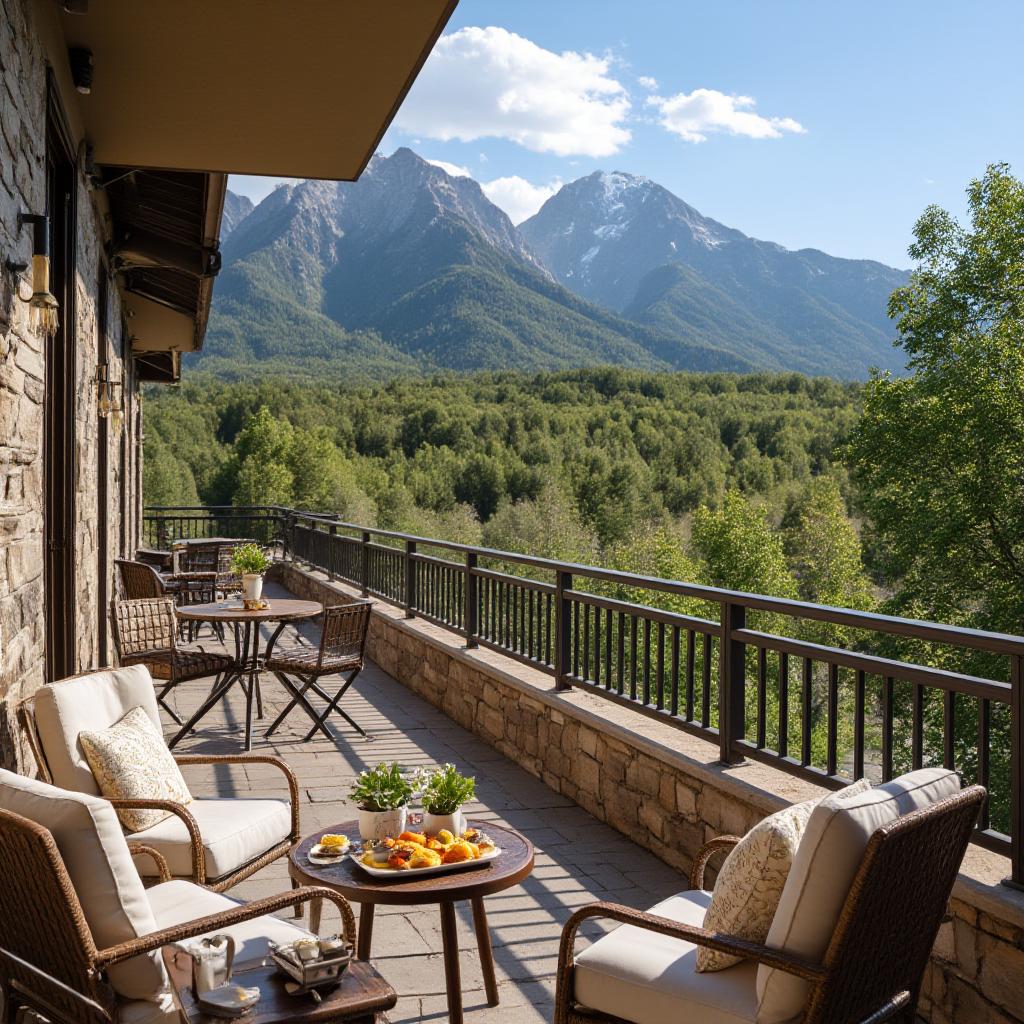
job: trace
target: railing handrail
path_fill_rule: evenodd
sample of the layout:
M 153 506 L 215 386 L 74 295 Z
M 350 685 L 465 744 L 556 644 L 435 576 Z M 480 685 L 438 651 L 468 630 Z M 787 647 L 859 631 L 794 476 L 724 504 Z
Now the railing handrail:
M 617 570 L 437 539 L 345 522 L 325 514 L 292 512 L 296 520 L 309 519 L 338 528 L 457 552 L 500 561 L 508 561 L 557 573 L 562 572 L 626 586 L 675 594 L 719 604 L 730 603 L 753 609 L 894 635 L 957 645 L 987 653 L 1024 655 L 1024 636 L 826 605 L 638 574 Z

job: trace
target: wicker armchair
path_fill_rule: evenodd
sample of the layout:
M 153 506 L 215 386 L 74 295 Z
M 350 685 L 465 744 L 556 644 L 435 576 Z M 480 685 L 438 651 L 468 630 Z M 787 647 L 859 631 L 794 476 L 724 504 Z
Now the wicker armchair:
M 164 578 L 153 565 L 140 561 L 124 559 L 118 559 L 114 561 L 120 574 L 122 597 L 128 599 L 155 598 L 173 596 L 178 592 L 179 585 L 176 581 Z
M 11 810 L 0 809 L 0 928 L 0 997 L 5 1022 L 15 1021 L 18 1008 L 30 1008 L 48 1020 L 77 1024 L 112 1024 L 121 1020 L 179 1024 L 178 1012 L 166 993 L 149 1000 L 121 994 L 110 980 L 109 970 L 173 943 L 214 932 L 232 934 L 247 959 L 266 954 L 268 940 L 291 941 L 307 932 L 272 915 L 286 907 L 325 899 L 339 909 L 345 940 L 355 945 L 355 920 L 346 899 L 324 888 L 299 888 L 242 905 L 185 882 L 170 880 L 165 861 L 154 851 L 139 845 L 111 852 L 122 860 L 130 854 L 150 856 L 158 870 L 159 884 L 137 899 L 148 900 L 156 927 L 138 937 L 103 946 L 93 937 L 95 929 L 81 900 L 55 837 L 47 828 Z
M 149 668 L 151 676 L 162 683 L 156 700 L 179 726 L 182 720 L 166 702 L 167 695 L 180 683 L 210 676 L 215 677 L 214 687 L 220 682 L 223 675 L 233 670 L 235 664 L 232 658 L 223 654 L 179 648 L 177 642 L 178 632 L 173 602 L 169 597 L 117 601 L 113 603 L 112 616 L 114 641 L 119 663 L 124 666 L 143 664 Z
M 625 1019 L 589 1008 L 576 1002 L 574 943 L 579 927 L 590 918 L 600 918 L 631 926 L 630 940 L 642 949 L 645 932 L 680 940 L 677 962 L 692 955 L 695 946 L 705 946 L 807 981 L 810 989 L 801 1024 L 877 1024 L 890 1019 L 913 1023 L 923 975 L 959 868 L 987 791 L 975 785 L 926 808 L 909 813 L 876 830 L 869 840 L 823 959 L 818 963 L 775 948 L 703 929 L 698 915 L 689 923 L 611 903 L 595 903 L 574 913 L 563 929 L 557 976 L 555 1024 L 611 1024 Z M 704 1010 L 693 1001 L 691 1011 L 676 1016 L 680 1024 L 700 1024 L 715 1001 L 715 987 L 736 986 L 736 972 L 746 972 L 743 985 L 754 986 L 750 967 L 742 963 L 722 971 L 700 975 Z M 738 837 L 720 837 L 704 848 L 695 860 L 688 893 L 677 899 L 703 895 L 704 868 L 713 854 L 739 843 Z M 749 991 L 742 1000 L 732 994 L 728 1013 L 719 1008 L 717 1020 L 754 1021 L 758 997 Z M 590 947 L 591 951 L 615 936 L 614 931 Z
M 170 811 L 170 817 L 146 830 L 129 835 L 128 839 L 156 849 L 169 863 L 172 875 L 223 893 L 288 852 L 301 837 L 299 789 L 295 775 L 282 759 L 265 754 L 197 755 L 173 755 L 179 767 L 269 765 L 283 773 L 290 799 L 196 797 L 187 805 L 161 800 L 109 800 L 115 808 L 156 808 Z M 72 792 L 98 794 L 98 786 L 76 740 L 82 730 L 108 728 L 134 707 L 143 707 L 156 723 L 159 719 L 153 683 L 144 665 L 124 669 L 95 671 L 43 686 L 17 708 L 19 726 L 35 758 L 40 779 Z
M 266 731 L 268 737 L 277 729 L 296 705 L 301 706 L 314 723 L 303 740 L 308 741 L 319 731 L 332 740 L 325 723 L 332 712 L 336 712 L 364 738 L 368 735 L 340 706 L 341 700 L 363 667 L 365 647 L 373 602 L 362 600 L 325 609 L 319 647 L 297 646 L 273 649 L 265 667 L 274 674 L 293 697 Z M 329 675 L 341 675 L 341 684 L 332 696 L 319 681 Z M 327 706 L 322 712 L 316 711 L 306 696 L 310 690 L 326 702 Z

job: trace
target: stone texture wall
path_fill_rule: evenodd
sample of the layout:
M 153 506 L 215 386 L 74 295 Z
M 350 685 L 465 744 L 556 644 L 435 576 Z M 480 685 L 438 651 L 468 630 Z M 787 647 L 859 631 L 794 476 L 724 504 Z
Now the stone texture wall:
M 742 834 L 761 818 L 787 804 L 820 795 L 825 791 L 770 767 L 751 762 L 728 770 L 717 763 L 718 746 L 579 690 L 555 692 L 552 678 L 488 650 L 466 650 L 457 636 L 421 620 L 406 620 L 401 610 L 378 601 L 371 622 L 367 654 L 389 674 L 549 785 L 679 870 L 681 889 L 695 853 L 706 840 L 721 834 Z M 971 847 L 929 965 L 920 1010 L 928 1024 L 1020 1024 L 1024 1021 L 1024 896 L 998 884 L 1008 872 L 1007 859 Z M 274 570 L 280 582 L 295 594 L 328 604 L 341 603 L 356 595 L 351 589 L 291 563 L 278 563 Z
M 6 271 L 0 271 L 0 600 L 0 766 L 24 766 L 12 716 L 13 705 L 44 681 L 43 445 L 45 358 L 43 343 L 27 329 L 27 305 L 18 298 L 18 281 Z M 81 670 L 95 665 L 100 653 L 100 638 L 99 577 L 106 576 L 113 594 L 112 559 L 119 554 L 120 437 L 110 430 L 108 441 L 108 561 L 99 566 L 99 431 L 94 379 L 97 365 L 108 351 L 112 377 L 125 380 L 128 396 L 136 389 L 130 360 L 122 361 L 123 329 L 117 289 L 110 285 L 106 325 L 97 323 L 102 244 L 101 220 L 82 176 L 77 179 L 75 352 L 76 356 L 75 404 L 75 520 L 76 664 Z M 46 56 L 34 18 L 46 7 L 26 0 L 0 0 L 0 259 L 27 260 L 31 253 L 31 233 L 18 227 L 18 212 L 45 209 Z M 127 451 L 134 450 L 132 420 L 127 418 Z M 127 489 L 129 507 L 136 499 L 131 475 Z

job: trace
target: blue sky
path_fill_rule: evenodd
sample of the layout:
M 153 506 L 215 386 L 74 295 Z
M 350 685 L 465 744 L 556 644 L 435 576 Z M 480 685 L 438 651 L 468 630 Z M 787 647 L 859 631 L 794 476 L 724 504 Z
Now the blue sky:
M 992 161 L 1006 161 L 1024 175 L 1024 65 L 1019 50 L 1024 14 L 1021 0 L 918 0 L 838 2 L 731 0 L 699 4 L 674 0 L 515 0 L 463 0 L 384 141 L 383 152 L 408 144 L 423 156 L 470 173 L 516 221 L 537 207 L 556 186 L 600 168 L 650 176 L 706 214 L 747 233 L 795 248 L 814 246 L 836 255 L 871 258 L 905 267 L 913 222 L 931 202 L 962 215 L 964 187 Z M 231 187 L 258 199 L 274 181 L 233 178 Z

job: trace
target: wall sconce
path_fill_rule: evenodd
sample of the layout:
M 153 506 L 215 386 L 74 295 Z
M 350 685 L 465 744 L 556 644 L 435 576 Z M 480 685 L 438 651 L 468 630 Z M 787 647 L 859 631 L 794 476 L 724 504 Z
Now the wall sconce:
M 49 290 L 50 261 L 49 256 L 49 219 L 46 215 L 21 213 L 19 217 L 19 224 L 23 226 L 30 223 L 33 227 L 32 294 L 29 300 L 29 327 L 40 337 L 54 337 L 59 325 L 58 314 L 59 304 Z
M 110 378 L 108 364 L 102 363 L 97 366 L 95 382 L 97 389 L 97 409 L 99 417 L 105 419 L 109 418 L 112 429 L 115 433 L 119 433 L 123 423 L 123 381 Z

